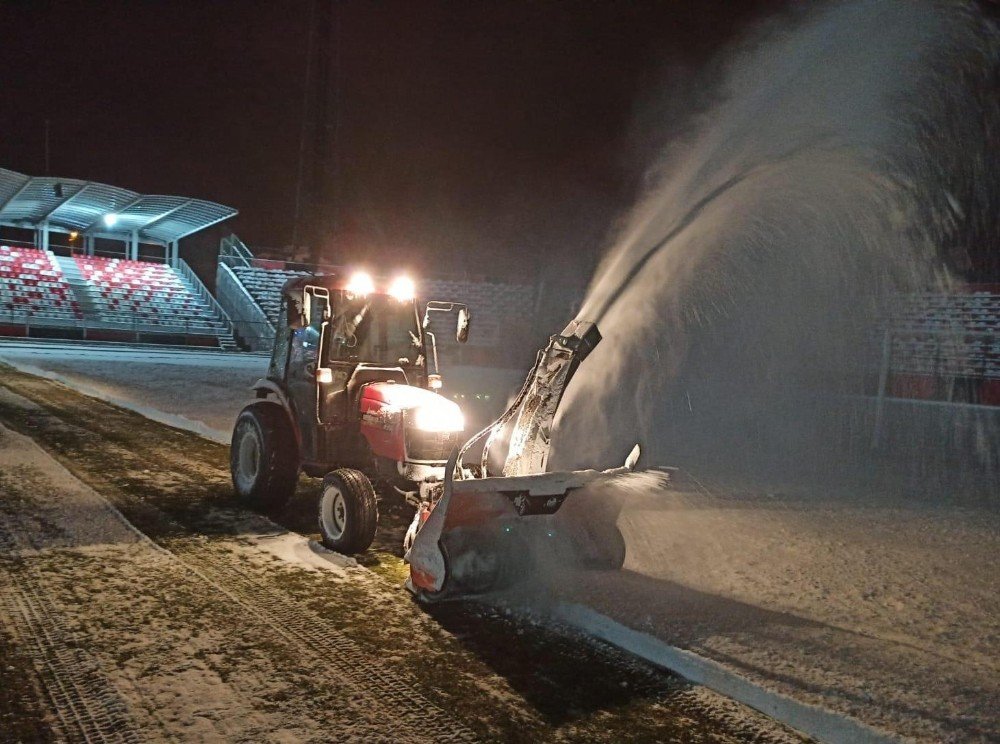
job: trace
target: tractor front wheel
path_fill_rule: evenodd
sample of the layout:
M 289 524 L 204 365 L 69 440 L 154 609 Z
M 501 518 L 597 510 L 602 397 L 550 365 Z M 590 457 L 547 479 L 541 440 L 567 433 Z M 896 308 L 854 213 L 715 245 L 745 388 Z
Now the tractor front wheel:
M 245 407 L 237 419 L 233 432 L 230 455 L 232 480 L 237 496 L 243 501 L 257 508 L 274 509 L 284 505 L 295 491 L 298 472 L 297 450 L 293 432 L 287 416 L 279 405 L 269 402 L 258 402 Z
M 378 522 L 376 495 L 370 480 L 360 471 L 345 468 L 330 472 L 324 477 L 322 494 L 320 498 L 318 519 L 323 545 L 345 555 L 360 553 L 368 549 L 374 539 Z

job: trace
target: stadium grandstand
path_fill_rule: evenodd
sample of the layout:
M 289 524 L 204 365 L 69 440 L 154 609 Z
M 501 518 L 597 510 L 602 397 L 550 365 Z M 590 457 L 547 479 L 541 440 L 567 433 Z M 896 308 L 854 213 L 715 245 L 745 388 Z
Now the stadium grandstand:
M 992 421 L 1000 410 L 1000 285 L 966 285 L 947 293 L 914 294 L 895 298 L 884 318 L 872 320 L 869 388 L 853 408 L 852 436 L 861 431 L 870 432 L 872 448 L 894 441 L 921 436 L 946 443 L 951 452 L 969 448 L 981 421 Z M 454 344 L 451 327 L 431 318 L 441 357 L 454 384 L 451 393 L 470 409 L 482 408 L 478 416 L 486 422 L 497 395 L 506 396 L 504 384 L 486 384 L 488 373 L 516 367 L 526 368 L 533 360 L 533 352 L 553 329 L 553 314 L 571 318 L 572 296 L 554 298 L 539 285 L 496 282 L 483 277 L 420 277 L 420 294 L 426 299 L 442 297 L 468 303 L 473 312 L 473 330 L 465 346 Z M 216 296 L 233 321 L 235 333 L 244 348 L 266 351 L 272 346 L 283 284 L 293 276 L 344 272 L 340 266 L 320 266 L 256 257 L 234 234 L 221 241 L 216 278 Z M 465 374 L 454 374 L 457 365 Z
M 180 240 L 238 214 L 234 208 L 190 197 L 145 195 L 110 185 L 69 178 L 31 177 L 0 167 L 0 335 L 181 344 L 236 349 L 230 320 L 219 304 L 178 253 Z
M 884 325 L 881 351 L 880 394 L 903 398 L 943 402 L 1000 405 L 1000 285 L 972 285 L 961 286 L 949 294 L 933 293 L 908 295 L 897 298 Z
M 941 466 L 942 460 L 959 454 L 995 469 L 1000 463 L 1000 453 L 985 434 L 1000 424 L 1000 284 L 970 284 L 958 286 L 948 292 L 922 293 L 896 297 L 880 322 L 873 322 L 871 364 L 873 385 L 868 395 L 858 399 L 852 429 L 871 432 L 870 447 L 887 452 L 936 452 L 936 456 L 914 464 L 918 473 Z

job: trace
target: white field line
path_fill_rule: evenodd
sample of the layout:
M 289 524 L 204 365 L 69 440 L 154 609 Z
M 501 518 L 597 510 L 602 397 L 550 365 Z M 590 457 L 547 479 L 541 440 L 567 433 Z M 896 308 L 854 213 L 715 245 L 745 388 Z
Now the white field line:
M 555 618 L 656 665 L 678 674 L 691 681 L 757 710 L 819 741 L 835 743 L 841 742 L 882 744 L 897 743 L 899 739 L 869 726 L 852 717 L 799 701 L 764 688 L 717 663 L 689 651 L 672 646 L 652 636 L 630 628 L 583 605 L 563 603 L 555 608 Z
M 155 408 L 141 404 L 126 398 L 122 398 L 59 373 L 0 356 L 0 360 L 21 372 L 58 382 L 80 393 L 137 413 L 156 422 L 197 434 L 214 442 L 229 445 L 232 433 L 210 427 L 200 421 L 190 419 L 182 415 L 167 413 Z

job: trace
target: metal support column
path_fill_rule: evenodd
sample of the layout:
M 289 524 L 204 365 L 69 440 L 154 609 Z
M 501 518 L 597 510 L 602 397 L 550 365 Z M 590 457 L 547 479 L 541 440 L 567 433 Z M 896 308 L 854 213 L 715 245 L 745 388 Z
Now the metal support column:
M 874 420 L 870 449 L 875 450 L 880 446 L 882 434 L 885 400 L 892 356 L 892 336 L 891 329 L 887 326 L 883 334 L 882 347 L 882 353 Z
M 49 251 L 49 239 L 50 235 L 48 222 L 47 220 L 42 223 L 40 230 L 41 236 L 40 246 L 43 251 Z
M 138 230 L 132 230 L 128 256 L 132 260 L 138 260 L 139 254 L 139 249 Z

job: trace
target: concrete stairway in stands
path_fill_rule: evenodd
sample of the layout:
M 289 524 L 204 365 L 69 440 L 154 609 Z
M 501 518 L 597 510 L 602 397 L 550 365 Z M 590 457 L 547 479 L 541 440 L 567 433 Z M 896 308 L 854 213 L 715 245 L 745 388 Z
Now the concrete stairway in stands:
M 231 352 L 239 351 L 240 349 L 232 334 L 218 335 L 218 341 L 220 348 L 224 351 L 233 351 Z
M 220 348 L 224 351 L 240 351 L 240 348 L 235 339 L 234 334 L 230 331 L 220 330 L 217 334 L 217 338 Z M 192 283 L 183 273 L 177 272 L 176 276 L 183 286 L 195 297 L 199 294 L 198 289 Z M 226 322 L 224 318 L 214 312 L 212 314 L 221 322 Z
M 50 254 L 59 267 L 66 281 L 74 295 L 85 319 L 100 319 L 101 315 L 99 306 L 95 298 L 93 285 L 85 280 L 76 263 L 71 257 L 57 256 Z

